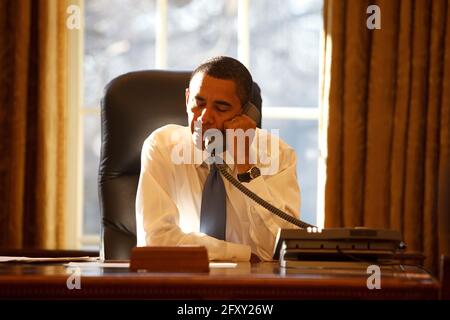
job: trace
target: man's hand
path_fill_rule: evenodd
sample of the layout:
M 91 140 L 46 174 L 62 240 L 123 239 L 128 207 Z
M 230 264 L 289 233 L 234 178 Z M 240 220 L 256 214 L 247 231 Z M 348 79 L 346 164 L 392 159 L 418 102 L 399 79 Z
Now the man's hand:
M 256 127 L 256 122 L 251 118 L 245 114 L 241 114 L 236 116 L 230 120 L 224 122 L 225 134 L 227 129 L 232 129 L 234 134 L 233 135 L 233 140 L 234 146 L 233 150 L 230 150 L 229 146 L 230 142 L 227 135 L 227 145 L 229 151 L 233 151 L 232 154 L 239 174 L 248 171 L 252 165 L 249 160 L 250 146 L 253 141 L 255 133 Z M 242 139 L 238 139 L 238 137 L 234 131 L 238 129 L 243 129 L 245 136 L 245 144 Z M 246 131 L 250 129 L 250 131 Z

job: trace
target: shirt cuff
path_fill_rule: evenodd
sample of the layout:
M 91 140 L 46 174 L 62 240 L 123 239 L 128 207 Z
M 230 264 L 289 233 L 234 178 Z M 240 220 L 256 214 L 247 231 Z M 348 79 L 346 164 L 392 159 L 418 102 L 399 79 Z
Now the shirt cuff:
M 261 176 L 260 176 L 253 179 L 249 182 L 244 184 L 246 187 L 261 197 L 266 196 L 267 196 L 266 191 L 265 193 L 266 189 L 264 178 Z
M 248 261 L 250 260 L 251 252 L 251 247 L 246 245 L 239 244 L 230 242 L 226 242 L 226 260 L 235 261 Z
M 267 189 L 267 187 L 263 177 L 261 176 L 254 179 L 250 182 L 246 184 L 246 187 L 261 198 L 276 207 L 279 207 L 275 200 L 270 194 Z M 246 197 L 246 201 L 247 200 L 251 208 L 258 209 L 257 211 L 262 215 L 262 218 L 271 220 L 274 215 L 267 210 L 262 207 L 250 198 Z
M 250 210 L 249 214 L 251 223 L 258 229 L 264 226 L 273 234 L 276 235 L 280 227 L 289 228 L 290 224 L 274 214 L 267 209 L 264 208 L 249 198 L 248 198 Z M 247 188 L 264 200 L 268 201 L 272 205 L 283 210 L 279 204 L 276 201 L 270 194 L 268 190 L 264 180 L 262 176 L 261 176 L 254 179 L 247 184 Z

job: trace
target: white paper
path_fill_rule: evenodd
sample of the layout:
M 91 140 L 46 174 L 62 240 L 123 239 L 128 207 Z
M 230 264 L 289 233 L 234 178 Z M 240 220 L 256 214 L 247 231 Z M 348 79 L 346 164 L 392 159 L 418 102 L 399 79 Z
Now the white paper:
M 3 262 L 23 262 L 27 263 L 40 262 L 60 262 L 81 261 L 96 261 L 100 258 L 98 257 L 91 257 L 87 256 L 79 257 L 57 257 L 53 258 L 45 257 L 29 257 L 7 256 L 0 256 L 0 263 Z
M 64 265 L 68 267 L 93 268 L 129 268 L 130 263 L 118 263 L 98 262 L 71 262 L 67 264 Z M 237 264 L 238 263 L 222 262 L 210 262 L 209 265 L 210 269 L 227 268 L 236 268 Z
M 236 268 L 237 264 L 238 263 L 224 262 L 210 262 L 209 265 L 210 269 L 221 268 Z
M 87 256 L 81 257 L 59 257 L 55 258 L 41 257 L 34 258 L 28 257 L 6 256 L 0 256 L 0 262 L 23 262 L 27 263 L 40 262 L 70 262 L 63 265 L 69 267 L 100 268 L 129 268 L 130 263 L 126 262 L 122 263 L 114 263 L 102 262 L 98 261 L 100 257 L 91 257 Z M 227 268 L 236 268 L 237 263 L 225 262 L 210 262 L 209 265 L 210 269 Z
M 71 262 L 67 264 L 64 264 L 64 266 L 70 267 L 91 268 L 97 268 L 101 267 L 102 268 L 129 268 L 129 263 L 115 263 L 95 262 Z

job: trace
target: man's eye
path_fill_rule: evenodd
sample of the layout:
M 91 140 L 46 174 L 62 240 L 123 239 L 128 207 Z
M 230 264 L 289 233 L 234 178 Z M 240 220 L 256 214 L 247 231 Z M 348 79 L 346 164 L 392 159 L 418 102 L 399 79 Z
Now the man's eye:
M 195 101 L 195 107 L 198 108 L 202 108 L 206 105 L 205 102 L 201 101 Z
M 229 110 L 230 109 L 226 106 L 220 105 L 216 105 L 216 109 L 220 112 L 225 112 Z
M 193 111 L 198 110 L 204 107 L 206 105 L 202 103 L 196 103 L 192 108 Z

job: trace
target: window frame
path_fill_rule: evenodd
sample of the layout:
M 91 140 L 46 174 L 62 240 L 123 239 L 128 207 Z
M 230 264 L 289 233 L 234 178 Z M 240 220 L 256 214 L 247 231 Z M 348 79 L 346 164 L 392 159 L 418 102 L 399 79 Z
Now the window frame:
M 69 217 L 67 230 L 70 246 L 78 249 L 100 245 L 100 234 L 83 234 L 83 224 L 84 218 L 83 203 L 83 124 L 86 116 L 100 116 L 100 107 L 83 106 L 83 92 L 82 88 L 83 80 L 84 24 L 76 36 L 72 36 L 69 48 L 76 56 L 77 61 L 70 64 L 69 69 L 78 83 L 73 85 L 73 94 L 71 98 L 71 110 L 75 110 L 68 116 L 72 123 L 69 138 L 76 143 L 69 144 L 69 159 L 74 159 L 68 166 L 68 181 L 76 181 L 70 188 L 70 194 L 76 194 L 71 199 L 68 213 Z M 167 29 L 168 17 L 168 0 L 156 0 L 155 53 L 155 69 L 166 69 L 168 57 L 167 51 L 168 35 Z M 250 62 L 250 26 L 249 22 L 250 10 L 250 0 L 238 0 L 237 19 L 238 23 L 237 32 L 238 59 L 249 68 Z M 303 106 L 264 106 L 263 119 L 309 120 L 316 120 L 320 130 L 320 106 L 307 107 Z M 318 162 L 318 170 L 316 223 L 319 228 L 324 228 L 324 207 L 320 202 L 323 196 L 322 188 L 324 176 L 321 172 L 325 170 L 319 153 Z M 84 21 L 84 0 L 72 0 L 81 7 Z M 320 150 L 320 141 L 318 141 L 318 150 Z
M 75 5 L 80 8 L 81 20 L 81 24 L 80 29 L 69 29 L 67 42 L 68 48 L 68 73 L 70 76 L 68 82 L 68 98 L 67 102 L 68 106 L 67 127 L 67 148 L 66 187 L 68 192 L 67 203 L 65 238 L 66 248 L 81 249 L 83 209 L 83 132 L 82 125 L 81 108 L 83 104 L 83 82 L 84 42 L 84 0 L 71 0 L 69 5 Z

